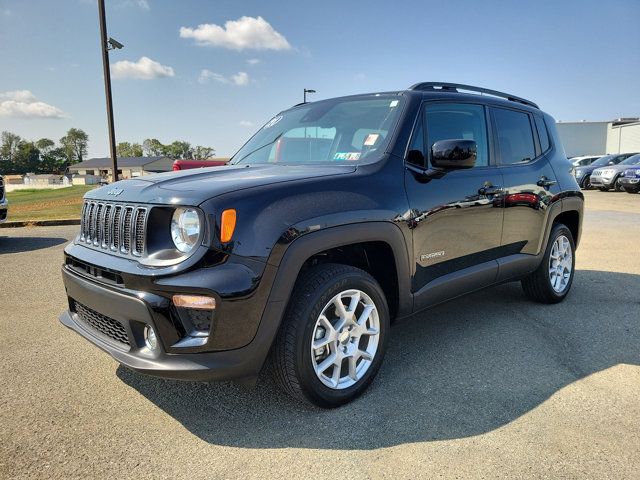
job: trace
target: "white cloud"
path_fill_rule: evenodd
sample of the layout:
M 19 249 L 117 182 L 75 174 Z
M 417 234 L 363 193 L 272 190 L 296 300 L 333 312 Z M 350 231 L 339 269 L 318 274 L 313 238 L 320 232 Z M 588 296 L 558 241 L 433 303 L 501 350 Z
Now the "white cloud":
M 198 80 L 199 83 L 203 84 L 207 83 L 211 80 L 216 81 L 222 83 L 229 83 L 228 79 L 222 75 L 211 71 L 207 69 L 203 69 L 200 73 Z
M 257 58 L 251 58 L 247 60 L 247 63 L 250 65 L 255 65 L 261 63 L 261 60 Z
M 111 72 L 115 79 L 120 79 L 129 78 L 146 80 L 165 77 L 172 77 L 175 75 L 172 67 L 166 66 L 143 55 L 137 62 L 126 61 L 119 61 L 112 65 Z
M 259 50 L 290 50 L 291 46 L 285 37 L 274 29 L 268 22 L 261 17 L 252 17 L 244 16 L 237 20 L 225 22 L 224 27 L 214 24 L 202 24 L 195 28 L 181 27 L 179 33 L 181 38 L 194 39 L 197 45 L 216 46 L 236 50 L 252 49 Z
M 250 121 L 242 120 L 239 123 L 240 126 L 247 127 L 253 127 L 254 125 L 254 123 Z
M 137 5 L 142 9 L 148 11 L 150 10 L 150 6 L 147 0 L 137 0 Z
M 249 75 L 245 72 L 238 72 L 238 73 L 231 76 L 232 82 L 239 86 L 245 86 L 249 84 L 250 78 L 249 80 Z
M 65 113 L 58 108 L 49 104 L 39 101 L 29 90 L 17 90 L 0 93 L 0 116 L 27 118 L 61 118 L 66 117 Z
M 8 100 L 12 100 L 18 102 L 30 103 L 36 101 L 36 97 L 28 90 L 17 90 L 13 91 L 8 91 L 0 94 L 0 98 L 4 98 Z
M 246 72 L 239 72 L 228 77 L 218 73 L 213 72 L 207 69 L 203 69 L 200 73 L 198 80 L 199 83 L 204 84 L 208 83 L 210 81 L 214 81 L 225 84 L 232 84 L 238 86 L 245 86 L 249 84 L 251 80 L 249 76 Z

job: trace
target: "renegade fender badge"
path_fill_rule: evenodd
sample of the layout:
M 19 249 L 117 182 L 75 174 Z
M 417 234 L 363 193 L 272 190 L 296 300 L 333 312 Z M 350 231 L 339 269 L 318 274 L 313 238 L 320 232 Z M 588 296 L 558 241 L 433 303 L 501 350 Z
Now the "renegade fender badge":
M 445 256 L 445 251 L 443 250 L 426 254 L 422 254 L 420 257 L 421 261 L 424 261 L 439 257 L 441 257 Z

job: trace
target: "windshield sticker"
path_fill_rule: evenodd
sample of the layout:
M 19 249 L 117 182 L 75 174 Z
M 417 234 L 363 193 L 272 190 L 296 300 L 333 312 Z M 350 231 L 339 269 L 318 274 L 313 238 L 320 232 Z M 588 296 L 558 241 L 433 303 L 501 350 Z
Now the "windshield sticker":
M 367 136 L 364 142 L 364 146 L 371 146 L 375 144 L 379 137 L 379 134 L 374 134 L 372 133 Z
M 271 127 L 278 123 L 283 117 L 281 116 L 283 115 L 280 115 L 273 118 L 268 122 L 264 125 L 263 129 L 266 129 Z
M 360 152 L 339 152 L 334 155 L 334 160 L 353 160 L 351 161 L 359 160 L 360 156 Z
M 390 103 L 389 107 L 392 108 L 397 106 L 399 102 L 398 100 L 394 100 Z

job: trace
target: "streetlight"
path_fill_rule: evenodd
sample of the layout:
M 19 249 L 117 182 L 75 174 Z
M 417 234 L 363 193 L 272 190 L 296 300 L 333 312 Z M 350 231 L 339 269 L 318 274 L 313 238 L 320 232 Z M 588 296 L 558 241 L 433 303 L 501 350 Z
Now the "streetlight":
M 307 103 L 306 97 L 307 93 L 316 93 L 316 90 L 310 89 L 308 89 L 304 88 L 303 101 L 303 103 Z
M 109 50 L 118 49 L 122 49 L 124 45 L 117 41 L 107 36 L 106 25 L 105 4 L 104 0 L 98 0 L 100 29 L 104 75 L 106 102 L 108 122 L 109 144 L 112 163 L 112 181 L 118 181 L 118 173 L 115 138 L 112 99 L 110 69 L 109 58 Z

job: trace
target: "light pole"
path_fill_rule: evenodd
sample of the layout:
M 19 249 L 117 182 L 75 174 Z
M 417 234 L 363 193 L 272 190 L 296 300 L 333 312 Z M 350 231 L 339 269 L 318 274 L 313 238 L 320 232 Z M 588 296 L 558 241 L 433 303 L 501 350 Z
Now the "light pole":
M 316 90 L 304 88 L 303 99 L 303 103 L 307 103 L 306 97 L 307 95 L 307 93 L 316 93 Z
M 114 49 L 120 49 L 124 46 L 115 40 L 107 37 L 106 24 L 105 5 L 104 0 L 98 0 L 100 29 L 102 53 L 104 75 L 106 102 L 108 122 L 109 144 L 112 163 L 112 181 L 118 181 L 118 173 L 115 138 L 112 99 L 110 69 L 109 58 L 109 50 Z

